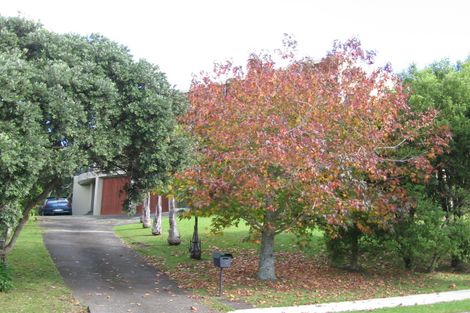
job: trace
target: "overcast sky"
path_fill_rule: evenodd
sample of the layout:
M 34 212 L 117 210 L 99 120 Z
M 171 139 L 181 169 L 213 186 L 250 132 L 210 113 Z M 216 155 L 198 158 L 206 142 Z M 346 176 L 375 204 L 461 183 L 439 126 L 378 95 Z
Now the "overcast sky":
M 157 65 L 166 73 L 170 82 L 183 90 L 188 89 L 193 73 L 197 74 L 202 70 L 210 70 L 214 61 L 232 60 L 242 65 L 251 51 L 270 50 L 280 47 L 284 33 L 292 34 L 298 42 L 299 54 L 317 59 L 325 55 L 335 39 L 359 38 L 366 49 L 376 50 L 378 54 L 377 60 L 380 65 L 389 61 L 397 72 L 415 62 L 420 68 L 438 59 L 465 60 L 470 54 L 470 1 L 462 0 L 326 0 L 322 1 L 292 0 L 281 1 L 273 0 L 137 0 L 129 1 L 117 0 L 111 1 L 99 0 L 63 1 L 45 0 L 0 0 L 0 14 L 6 16 L 21 15 L 41 22 L 47 29 L 61 33 L 68 32 L 83 34 L 98 33 L 127 46 L 135 57 L 144 58 Z

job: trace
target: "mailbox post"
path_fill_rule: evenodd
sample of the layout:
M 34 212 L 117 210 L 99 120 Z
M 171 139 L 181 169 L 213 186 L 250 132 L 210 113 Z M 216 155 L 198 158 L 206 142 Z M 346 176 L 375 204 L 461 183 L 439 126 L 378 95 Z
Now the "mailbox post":
M 212 253 L 213 259 L 213 265 L 220 268 L 219 283 L 219 297 L 221 297 L 223 293 L 223 272 L 224 268 L 229 268 L 233 259 L 233 255 L 229 253 L 223 253 L 216 251 Z

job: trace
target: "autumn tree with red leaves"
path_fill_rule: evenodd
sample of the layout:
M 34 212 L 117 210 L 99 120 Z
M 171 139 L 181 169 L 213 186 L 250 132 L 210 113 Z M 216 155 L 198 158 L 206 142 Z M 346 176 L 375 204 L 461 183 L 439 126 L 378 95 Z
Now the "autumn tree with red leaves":
M 221 228 L 244 221 L 254 230 L 261 234 L 261 243 L 258 278 L 262 280 L 276 280 L 273 248 L 275 236 L 284 231 L 303 230 L 321 220 L 333 230 L 346 226 L 354 212 L 366 213 L 367 218 L 358 221 L 357 227 L 366 229 L 368 222 L 383 226 L 393 220 L 394 212 L 406 208 L 407 192 L 400 185 L 402 178 L 427 179 L 432 172 L 429 159 L 441 153 L 446 145 L 447 136 L 446 132 L 437 132 L 434 124 L 435 110 L 418 115 L 410 111 L 405 94 L 400 83 L 389 68 L 373 68 L 373 54 L 363 50 L 356 39 L 343 44 L 338 43 L 319 63 L 308 59 L 296 59 L 292 52 L 294 41 L 287 41 L 287 52 L 280 54 L 282 67 L 269 54 L 251 55 L 245 69 L 229 64 L 216 66 L 214 73 L 205 75 L 194 81 L 189 94 L 190 108 L 183 121 L 199 143 L 196 163 L 182 175 L 188 202 L 196 214 L 213 215 L 215 228 Z

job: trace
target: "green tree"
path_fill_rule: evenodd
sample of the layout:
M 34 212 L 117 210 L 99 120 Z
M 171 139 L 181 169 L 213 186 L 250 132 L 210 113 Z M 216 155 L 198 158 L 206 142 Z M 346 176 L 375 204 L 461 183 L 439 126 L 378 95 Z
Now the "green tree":
M 427 193 L 435 202 L 439 203 L 445 213 L 447 224 L 455 230 L 450 232 L 456 246 L 452 264 L 458 267 L 465 257 L 463 252 L 468 250 L 468 240 L 457 234 L 462 233 L 462 227 L 470 233 L 470 226 L 468 222 L 468 216 L 470 212 L 470 59 L 462 63 L 452 64 L 446 60 L 435 63 L 419 71 L 414 65 L 403 75 L 404 81 L 409 87 L 412 94 L 409 101 L 412 108 L 419 111 L 435 108 L 439 110 L 438 122 L 449 126 L 453 139 L 450 143 L 450 148 L 449 152 L 438 157 L 435 162 L 437 171 L 427 188 Z
M 172 88 L 159 68 L 143 60 L 135 61 L 126 48 L 99 35 L 82 36 L 70 34 L 58 34 L 45 30 L 37 23 L 20 18 L 10 18 L 0 17 L 0 224 L 5 228 L 14 228 L 12 236 L 8 237 L 1 253 L 6 254 L 13 246 L 33 207 L 44 199 L 50 191 L 56 188 L 82 168 L 92 167 L 97 170 L 109 172 L 124 171 L 130 178 L 128 189 L 130 199 L 136 199 L 156 185 L 167 180 L 169 173 L 176 171 L 184 162 L 185 141 L 177 126 L 177 118 L 186 108 L 185 96 Z

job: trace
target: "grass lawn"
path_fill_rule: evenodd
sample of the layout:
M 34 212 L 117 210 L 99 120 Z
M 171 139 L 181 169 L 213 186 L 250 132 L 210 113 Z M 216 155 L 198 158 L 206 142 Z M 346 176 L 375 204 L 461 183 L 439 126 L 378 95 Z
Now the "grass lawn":
M 365 311 L 349 312 L 352 313 L 363 313 L 367 312 L 380 313 L 462 313 L 466 311 L 470 311 L 470 300 L 463 300 L 465 301 L 460 301 L 444 303 L 440 303 L 431 305 L 407 306 L 408 307 L 393 308 L 381 309 L 369 311 Z
M 71 313 L 86 312 L 84 308 L 73 298 L 69 289 L 65 286 L 63 281 L 44 245 L 42 235 L 42 231 L 37 223 L 31 221 L 24 229 L 21 234 L 16 245 L 8 257 L 7 261 L 10 268 L 13 280 L 14 289 L 7 293 L 0 293 L 0 312 L 5 313 L 18 313 L 22 312 L 35 313 L 45 313 L 56 312 Z
M 178 224 L 182 240 L 181 246 L 168 246 L 167 241 L 168 219 L 163 220 L 164 236 L 152 236 L 150 229 L 143 229 L 140 223 L 115 227 L 115 232 L 128 244 L 177 281 L 181 287 L 191 289 L 196 293 L 216 300 L 218 281 L 218 270 L 212 264 L 211 254 L 213 250 L 227 251 L 235 255 L 231 268 L 224 271 L 225 297 L 230 300 L 242 300 L 258 307 L 277 306 L 285 306 L 392 296 L 470 288 L 470 274 L 438 273 L 412 273 L 386 264 L 387 260 L 377 260 L 373 267 L 367 267 L 366 273 L 353 273 L 329 267 L 324 256 L 324 246 L 321 232 L 314 233 L 309 247 L 300 249 L 293 234 L 282 234 L 276 237 L 275 247 L 276 253 L 276 270 L 278 278 L 277 282 L 259 282 L 256 278 L 258 259 L 257 255 L 258 243 L 243 241 L 248 235 L 248 228 L 243 225 L 226 229 L 223 234 L 212 234 L 209 230 L 210 218 L 199 218 L 199 226 L 203 252 L 203 261 L 190 260 L 188 249 L 193 229 L 193 220 L 181 220 Z

